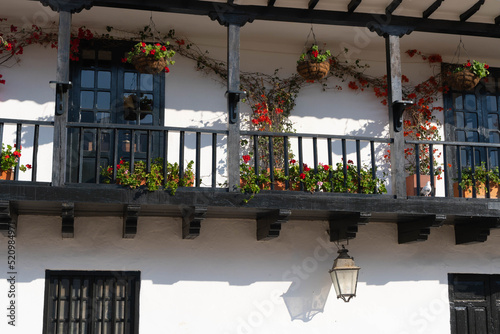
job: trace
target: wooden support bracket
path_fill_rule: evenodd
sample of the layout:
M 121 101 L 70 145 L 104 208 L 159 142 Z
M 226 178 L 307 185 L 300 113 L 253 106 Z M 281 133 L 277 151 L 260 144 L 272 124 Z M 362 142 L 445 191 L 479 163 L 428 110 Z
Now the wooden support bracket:
M 456 244 L 468 244 L 472 243 L 485 242 L 490 233 L 490 229 L 500 227 L 500 217 L 468 217 L 466 218 L 458 218 L 455 223 L 455 234 Z
M 427 215 L 415 218 L 415 217 L 403 219 L 397 223 L 398 227 L 398 243 L 401 244 L 427 240 L 430 233 L 430 227 L 440 227 L 446 219 L 446 215 Z
M 137 226 L 139 214 L 141 209 L 140 205 L 127 205 L 124 212 L 123 223 L 123 238 L 134 238 L 137 233 Z
M 200 235 L 201 225 L 201 221 L 205 219 L 205 216 L 207 212 L 207 207 L 199 206 L 194 206 L 183 210 L 182 237 L 184 239 L 194 239 Z
M 8 237 L 15 237 L 17 233 L 17 216 L 18 218 L 17 212 L 12 205 L 12 203 L 8 201 L 0 201 L 0 232 L 3 236 Z
M 338 242 L 347 240 L 355 238 L 358 231 L 358 226 L 367 224 L 371 217 L 371 213 L 365 212 L 360 212 L 356 213 L 332 213 L 329 222 L 329 233 L 331 242 Z
M 74 238 L 74 203 L 63 203 L 62 206 L 62 211 L 61 215 L 62 221 L 62 226 L 61 230 L 62 234 L 62 238 Z
M 270 240 L 279 236 L 281 228 L 281 224 L 286 223 L 291 215 L 291 210 L 283 209 L 278 209 L 265 214 L 263 214 L 257 217 L 257 240 Z

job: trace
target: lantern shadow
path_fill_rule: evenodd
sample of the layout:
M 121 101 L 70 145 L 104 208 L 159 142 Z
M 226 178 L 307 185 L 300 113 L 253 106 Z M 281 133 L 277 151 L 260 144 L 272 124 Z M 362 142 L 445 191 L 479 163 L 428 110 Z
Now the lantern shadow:
M 329 275 L 312 275 L 305 280 L 294 281 L 291 285 L 287 292 L 282 295 L 284 301 L 292 320 L 301 320 L 304 322 L 308 322 L 316 315 L 323 312 L 332 284 L 331 280 Z

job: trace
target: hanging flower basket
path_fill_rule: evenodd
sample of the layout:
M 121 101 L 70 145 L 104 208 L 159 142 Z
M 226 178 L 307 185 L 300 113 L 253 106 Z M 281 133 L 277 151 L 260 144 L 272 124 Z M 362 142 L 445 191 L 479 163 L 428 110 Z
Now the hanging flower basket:
M 466 91 L 473 90 L 477 85 L 481 79 L 489 75 L 489 66 L 485 63 L 479 62 L 475 60 L 469 61 L 469 59 L 466 63 L 453 69 L 448 69 L 447 74 L 445 77 L 446 82 L 452 89 L 460 91 Z
M 297 62 L 297 71 L 304 79 L 313 81 L 321 79 L 325 77 L 328 73 L 330 69 L 329 56 L 330 58 L 331 54 L 329 50 L 324 51 L 320 50 L 316 44 L 313 44 L 310 49 L 306 52 L 302 54 Z
M 131 62 L 137 71 L 141 73 L 150 74 L 155 74 L 164 71 L 168 64 L 168 62 L 165 58 L 155 59 L 154 57 L 142 55 L 134 56 Z
M 125 62 L 132 63 L 138 72 L 149 74 L 155 74 L 162 71 L 169 72 L 168 65 L 173 65 L 175 62 L 170 59 L 175 55 L 175 51 L 169 49 L 166 47 L 170 44 L 167 42 L 163 45 L 159 43 L 152 44 L 148 44 L 144 42 L 138 42 L 122 61 Z
M 330 69 L 330 65 L 328 61 L 324 61 L 320 63 L 316 62 L 309 61 L 300 62 L 297 66 L 297 71 L 304 79 L 309 80 L 319 80 L 325 77 L 328 73 Z
M 464 69 L 454 73 L 449 73 L 446 78 L 447 83 L 453 90 L 462 91 L 466 91 L 473 90 L 481 80 L 481 77 L 475 74 L 469 69 Z

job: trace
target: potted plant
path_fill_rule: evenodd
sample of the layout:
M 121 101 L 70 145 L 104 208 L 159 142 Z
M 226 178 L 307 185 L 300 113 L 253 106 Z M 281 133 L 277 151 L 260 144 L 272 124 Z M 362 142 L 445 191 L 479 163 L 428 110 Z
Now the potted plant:
M 302 53 L 297 63 L 297 71 L 304 79 L 309 80 L 318 80 L 324 78 L 328 73 L 330 69 L 330 64 L 328 58 L 332 56 L 329 50 L 323 51 L 319 49 L 318 45 L 314 44 L 304 53 Z
M 1 158 L 0 165 L 0 180 L 12 180 L 14 176 L 13 172 L 14 168 L 18 165 L 22 147 L 16 150 L 16 145 L 13 146 L 9 145 L 2 144 Z M 33 167 L 29 164 L 24 165 L 19 165 L 19 170 L 24 172 L 28 169 L 30 169 Z
M 194 174 L 193 169 L 194 161 L 191 160 L 188 164 L 184 171 L 183 177 L 179 179 L 180 173 L 180 165 L 176 162 L 172 164 L 172 163 L 167 162 L 167 173 L 165 177 L 165 188 L 170 189 L 171 195 L 175 195 L 176 190 L 179 186 L 184 187 L 192 187 L 194 184 Z
M 483 161 L 480 166 L 475 166 L 474 171 L 469 167 L 463 168 L 461 172 L 461 178 L 456 180 L 453 186 L 454 190 L 454 196 L 459 198 L 459 191 L 458 186 L 461 186 L 463 197 L 473 197 L 473 186 L 475 190 L 477 198 L 485 198 L 489 188 L 489 198 L 498 198 L 498 186 L 500 182 L 500 172 L 498 166 L 491 169 L 487 169 Z M 487 183 L 488 187 L 486 187 Z
M 456 90 L 463 91 L 472 90 L 479 82 L 483 78 L 489 75 L 489 66 L 485 63 L 479 62 L 475 60 L 469 61 L 461 65 L 452 70 L 449 70 L 446 75 L 446 81 L 450 87 Z
M 137 43 L 122 61 L 125 62 L 132 63 L 137 70 L 142 73 L 155 74 L 164 71 L 168 73 L 170 71 L 168 66 L 176 63 L 171 58 L 175 55 L 175 51 L 168 48 L 169 42 L 164 44 L 139 42 Z
M 240 168 L 240 191 L 243 193 L 250 194 L 250 198 L 244 200 L 246 203 L 254 197 L 254 195 L 260 192 L 261 188 L 265 187 L 269 187 L 270 181 L 269 174 L 265 171 L 261 171 L 256 174 L 254 167 L 250 166 L 251 155 L 243 155 L 241 159 Z

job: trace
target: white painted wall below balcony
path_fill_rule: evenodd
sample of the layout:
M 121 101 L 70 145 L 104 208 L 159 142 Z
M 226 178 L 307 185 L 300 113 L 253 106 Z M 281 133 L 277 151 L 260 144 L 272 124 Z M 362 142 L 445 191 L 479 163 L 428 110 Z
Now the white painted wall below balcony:
M 454 244 L 454 229 L 450 226 L 432 229 L 428 241 L 398 246 L 396 225 L 377 223 L 361 226 L 357 237 L 347 247 L 361 269 L 357 296 L 348 303 L 336 299 L 328 273 L 335 257 L 336 245 L 327 242 L 327 221 L 291 221 L 284 224 L 279 239 L 263 242 L 256 241 L 256 221 L 203 220 L 201 234 L 196 240 L 181 240 L 181 220 L 149 217 L 139 219 L 138 233 L 134 239 L 121 239 L 122 223 L 121 218 L 75 218 L 75 239 L 61 239 L 59 217 L 21 216 L 16 242 L 17 300 L 17 324 L 15 328 L 8 326 L 4 315 L 0 323 L 0 332 L 11 334 L 42 333 L 45 270 L 141 270 L 140 315 L 140 333 L 170 332 L 175 333 L 252 334 L 285 333 L 289 334 L 337 332 L 383 334 L 450 333 L 447 273 L 499 273 L 498 258 L 499 230 L 493 230 L 485 243 L 459 246 Z M 0 304 L 5 311 L 8 287 L 6 279 L 7 239 L 0 239 L 0 257 L 4 263 L 0 276 Z

